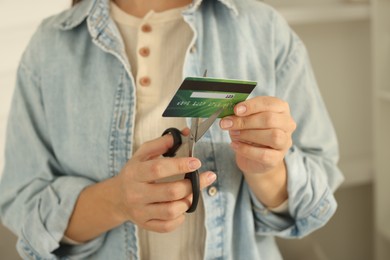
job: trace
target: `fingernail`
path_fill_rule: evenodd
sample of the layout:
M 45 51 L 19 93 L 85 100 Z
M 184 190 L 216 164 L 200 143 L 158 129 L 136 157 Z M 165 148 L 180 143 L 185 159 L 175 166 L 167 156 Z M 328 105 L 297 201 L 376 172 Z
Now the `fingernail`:
M 216 180 L 217 176 L 215 173 L 209 173 L 207 177 L 207 179 L 209 182 L 210 183 L 214 182 Z
M 225 129 L 228 128 L 232 127 L 233 125 L 233 121 L 230 119 L 224 119 L 222 120 L 221 121 L 221 127 Z
M 199 160 L 192 160 L 189 162 L 189 166 L 190 170 L 198 170 L 196 169 L 200 168 L 201 164 Z
M 241 115 L 245 113 L 247 110 L 246 106 L 242 105 L 238 106 L 236 109 L 236 113 L 237 115 Z

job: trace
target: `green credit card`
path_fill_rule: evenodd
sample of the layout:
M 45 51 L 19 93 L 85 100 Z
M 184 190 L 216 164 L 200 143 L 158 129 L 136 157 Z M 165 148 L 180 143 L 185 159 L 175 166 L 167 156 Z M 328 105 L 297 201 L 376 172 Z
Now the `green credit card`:
M 240 80 L 222 79 L 198 77 L 188 77 L 187 76 L 163 113 L 163 117 L 193 117 L 206 118 L 211 116 L 216 111 L 221 108 L 225 108 L 219 117 L 223 117 L 234 114 L 234 106 L 238 103 L 244 101 L 250 94 L 258 82 Z

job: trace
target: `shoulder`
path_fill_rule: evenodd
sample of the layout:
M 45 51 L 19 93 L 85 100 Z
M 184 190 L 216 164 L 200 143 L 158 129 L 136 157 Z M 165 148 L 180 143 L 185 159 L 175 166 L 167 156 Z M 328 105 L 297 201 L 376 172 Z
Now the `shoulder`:
M 78 4 L 63 11 L 59 13 L 46 18 L 42 22 L 39 27 L 38 31 L 45 32 L 45 31 L 62 30 L 66 31 L 75 28 L 84 22 L 90 13 L 95 4 L 96 0 L 83 0 Z
M 238 9 L 240 13 L 253 14 L 260 14 L 269 16 L 273 16 L 276 12 L 276 11 L 273 7 L 268 4 L 258 0 L 241 0 L 239 1 L 235 1 Z
M 267 4 L 262 1 L 256 0 L 236 0 L 235 3 L 238 12 L 238 16 L 245 17 L 251 21 L 255 23 L 269 23 L 278 22 L 287 24 L 285 20 L 279 13 L 275 8 Z
M 234 24 L 241 28 L 241 31 L 245 31 L 251 33 L 251 34 L 269 38 L 271 35 L 275 40 L 282 41 L 286 41 L 289 37 L 293 36 L 293 32 L 284 17 L 273 7 L 259 0 L 213 0 L 208 2 L 218 6 L 208 5 L 213 6 L 214 10 L 225 10 L 215 12 L 215 14 L 229 24 Z M 221 8 L 222 4 L 226 8 Z
M 43 19 L 39 26 L 33 34 L 24 52 L 20 63 L 27 67 L 31 68 L 31 70 L 38 70 L 40 64 L 42 64 L 46 61 L 59 54 L 59 49 L 62 48 L 76 39 L 81 33 L 86 35 L 86 30 L 85 21 L 90 11 L 93 7 L 95 0 L 83 0 L 81 3 L 74 6 L 59 13 Z
M 305 48 L 301 40 L 296 33 L 295 33 L 286 20 L 275 8 L 259 0 L 240 0 L 238 5 L 240 8 L 240 14 L 244 17 L 246 16 L 252 28 L 262 28 L 262 30 L 268 31 L 269 39 L 274 47 L 276 54 L 280 58 L 294 54 L 298 50 L 303 50 Z
M 301 41 L 294 31 L 292 29 L 284 17 L 273 7 L 259 0 L 229 0 L 237 6 L 237 15 L 233 20 L 239 24 L 241 31 L 248 32 L 254 39 L 254 41 L 269 44 L 274 47 L 276 52 L 296 47 L 300 47 Z
M 261 1 L 255 0 L 241 0 L 237 5 L 239 9 L 240 16 L 245 17 L 250 22 L 252 26 L 256 26 L 261 27 L 267 26 L 267 29 L 275 34 L 275 36 L 289 35 L 293 32 L 284 17 L 273 7 Z

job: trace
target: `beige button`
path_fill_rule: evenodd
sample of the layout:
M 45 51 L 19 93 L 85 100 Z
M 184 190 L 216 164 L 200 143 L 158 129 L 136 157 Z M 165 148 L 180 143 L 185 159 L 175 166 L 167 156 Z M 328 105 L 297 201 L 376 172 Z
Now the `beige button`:
M 139 54 L 143 57 L 148 57 L 150 54 L 150 49 L 147 47 L 143 47 L 139 49 Z
M 141 28 L 142 32 L 147 33 L 152 31 L 152 27 L 148 24 L 143 24 Z
M 145 76 L 145 77 L 140 78 L 139 82 L 141 86 L 144 86 L 145 87 L 150 85 L 151 83 L 151 79 L 149 77 Z
M 208 195 L 211 196 L 215 196 L 218 192 L 218 191 L 217 187 L 213 186 L 212 186 L 208 188 Z

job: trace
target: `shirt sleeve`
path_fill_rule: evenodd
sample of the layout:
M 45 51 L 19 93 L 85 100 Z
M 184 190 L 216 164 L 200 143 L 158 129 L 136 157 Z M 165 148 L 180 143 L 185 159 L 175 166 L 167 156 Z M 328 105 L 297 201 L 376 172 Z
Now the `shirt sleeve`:
M 42 95 L 40 87 L 41 82 L 39 70 L 40 49 L 39 30 L 34 36 L 23 56 L 17 74 L 17 80 L 7 127 L 5 157 L 5 166 L 0 185 L 0 215 L 3 223 L 11 229 L 18 237 L 17 248 L 20 255 L 25 259 L 57 259 L 57 252 L 63 252 L 65 248 L 60 243 L 78 197 L 81 191 L 86 187 L 94 183 L 95 181 L 82 177 L 67 175 L 62 169 L 60 164 L 57 160 L 50 141 L 50 135 L 45 118 L 45 109 L 42 99 Z M 89 255 L 98 249 L 103 241 L 104 235 L 85 244 L 66 249 L 71 255 L 82 258 Z
M 293 33 L 284 20 L 277 15 L 274 28 L 275 36 L 275 96 L 289 103 L 292 116 L 297 124 L 297 128 L 293 134 L 293 145 L 286 154 L 285 161 L 287 168 L 288 214 L 280 214 L 269 210 L 251 193 L 257 231 L 263 234 L 270 234 L 285 237 L 302 237 L 325 225 L 335 212 L 337 207 L 333 192 L 343 182 L 343 177 L 337 165 L 339 157 L 338 145 L 336 134 L 318 87 L 311 67 L 306 49 L 304 45 L 297 36 Z

